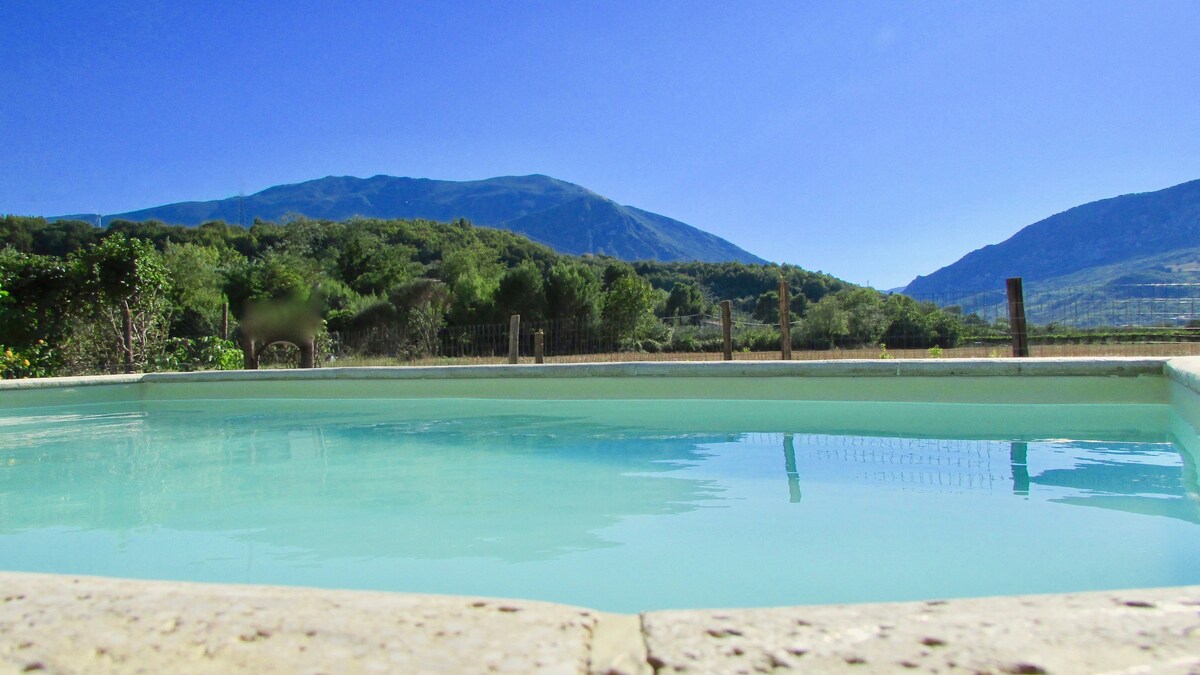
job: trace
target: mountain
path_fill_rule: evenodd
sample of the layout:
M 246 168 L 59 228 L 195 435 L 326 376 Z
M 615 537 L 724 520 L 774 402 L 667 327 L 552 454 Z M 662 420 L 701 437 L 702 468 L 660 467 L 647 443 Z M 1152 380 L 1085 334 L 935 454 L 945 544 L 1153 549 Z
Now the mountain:
M 1025 227 L 1004 242 L 973 251 L 956 262 L 927 276 L 917 276 L 903 292 L 918 297 L 1003 289 L 1007 277 L 1023 277 L 1026 289 L 1044 291 L 1084 287 L 1107 287 L 1124 296 L 1132 292 L 1115 290 L 1141 284 L 1200 283 L 1200 179 L 1154 192 L 1124 195 L 1078 206 Z
M 615 202 L 575 184 L 540 175 L 504 177 L 462 182 L 380 176 L 370 178 L 334 177 L 272 187 L 252 195 L 204 202 L 184 202 L 105 216 L 105 220 L 158 220 L 168 224 L 195 226 L 215 219 L 235 223 L 259 220 L 277 221 L 295 214 L 317 219 L 341 220 L 356 216 L 387 219 L 414 218 L 448 221 L 464 218 L 477 225 L 510 230 L 568 254 L 605 254 L 627 260 L 693 261 L 762 263 L 766 262 L 729 242 L 681 222 Z M 56 218 L 91 220 L 95 217 L 74 215 Z

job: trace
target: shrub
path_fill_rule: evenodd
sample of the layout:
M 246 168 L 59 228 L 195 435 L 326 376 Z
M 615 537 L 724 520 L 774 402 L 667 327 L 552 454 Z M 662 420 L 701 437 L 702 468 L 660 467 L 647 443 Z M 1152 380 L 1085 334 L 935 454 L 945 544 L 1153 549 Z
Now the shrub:
M 54 374 L 54 364 L 57 360 L 53 350 L 44 340 L 38 340 L 31 347 L 23 352 L 13 350 L 9 348 L 0 347 L 0 379 L 21 379 L 35 377 L 46 377 Z

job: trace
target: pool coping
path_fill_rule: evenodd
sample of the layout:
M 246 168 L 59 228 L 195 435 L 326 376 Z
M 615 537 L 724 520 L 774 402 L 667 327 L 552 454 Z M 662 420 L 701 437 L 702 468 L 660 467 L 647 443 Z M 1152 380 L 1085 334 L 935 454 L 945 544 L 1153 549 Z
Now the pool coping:
M 616 615 L 550 603 L 394 593 L 172 582 L 0 572 L 0 670 L 101 671 L 279 672 L 345 670 L 642 673 L 770 671 L 798 667 L 827 672 L 953 672 L 1196 672 L 1200 661 L 1200 586 L 900 603 L 646 612 L 638 615 Z M 459 379 L 509 377 L 753 377 L 1122 376 L 1161 375 L 1200 395 L 1200 357 L 906 360 L 887 361 L 648 363 L 342 368 L 122 375 L 0 382 L 0 391 L 184 381 L 347 379 Z
M 634 615 L 607 614 L 584 608 L 525 600 L 126 579 L 0 572 L 0 672 L 188 672 L 192 673 L 397 672 L 595 673 L 605 674 L 776 672 L 794 668 L 816 672 L 1193 673 L 1200 669 L 1200 586 L 885 603 L 734 609 L 652 611 Z
M 0 380 L 0 391 L 150 383 L 248 381 L 349 380 L 419 380 L 593 378 L 655 377 L 866 377 L 1117 376 L 1166 375 L 1200 392 L 1200 357 L 1064 357 L 1017 359 L 1003 358 L 795 361 L 645 362 L 440 366 L 333 367 L 309 369 L 275 369 L 125 374 Z

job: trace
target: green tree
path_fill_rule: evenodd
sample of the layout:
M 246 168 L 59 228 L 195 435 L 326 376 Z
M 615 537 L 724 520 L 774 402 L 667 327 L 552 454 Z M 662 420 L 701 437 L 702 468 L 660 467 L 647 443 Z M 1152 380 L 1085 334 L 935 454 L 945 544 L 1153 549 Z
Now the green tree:
M 529 261 L 525 261 L 506 272 L 500 280 L 495 297 L 495 304 L 501 319 L 513 314 L 518 314 L 524 322 L 538 321 L 544 318 L 546 302 L 543 278 L 537 266 Z
M 169 297 L 171 304 L 171 336 L 196 338 L 218 335 L 224 302 L 222 260 L 221 252 L 213 247 L 188 243 L 182 244 L 168 243 L 163 253 L 163 263 L 167 274 L 171 281 Z
M 665 315 L 671 317 L 690 316 L 695 317 L 704 313 L 706 301 L 703 293 L 696 283 L 676 282 L 671 290 L 665 306 Z
M 420 272 L 420 265 L 414 261 L 418 251 L 415 247 L 403 244 L 389 245 L 377 234 L 368 230 L 364 223 L 356 227 L 348 228 L 336 259 L 336 269 L 342 280 L 358 293 L 365 295 L 383 293 L 416 277 Z
M 315 261 L 284 250 L 274 249 L 253 260 L 230 266 L 225 275 L 224 291 L 229 300 L 232 313 L 241 320 L 249 300 L 274 300 L 291 299 L 303 301 L 308 299 L 312 291 L 320 286 L 323 277 Z
M 653 324 L 657 323 L 653 314 L 654 298 L 653 288 L 647 281 L 634 274 L 618 277 L 604 294 L 602 300 L 602 318 L 607 327 L 611 328 L 620 339 L 632 339 L 638 337 L 639 331 L 650 328 Z
M 161 256 L 151 243 L 117 234 L 106 238 L 96 245 L 76 252 L 70 259 L 81 281 L 82 293 L 91 306 L 93 340 L 86 341 L 79 346 L 93 353 L 100 363 L 114 366 L 122 362 L 143 370 L 149 360 L 162 351 L 167 337 L 170 282 Z
M 449 304 L 450 294 L 445 284 L 437 280 L 421 278 L 413 280 L 397 286 L 389 296 L 390 303 L 396 308 L 405 356 L 412 358 L 427 356 L 436 353 L 439 332 L 444 324 L 444 317 Z
M 869 288 L 857 288 L 840 291 L 834 295 L 847 317 L 847 335 L 850 340 L 861 345 L 877 345 L 888 325 L 888 320 L 883 298 L 879 292 Z
M 801 333 L 807 343 L 820 347 L 831 348 L 837 345 L 839 341 L 849 335 L 849 316 L 835 296 L 827 295 L 810 307 L 801 324 Z
M 490 253 L 481 247 L 456 249 L 447 254 L 439 268 L 439 276 L 449 286 L 451 304 L 448 313 L 449 320 L 456 325 L 466 325 L 487 323 L 495 320 L 494 299 L 499 282 L 500 268 Z
M 591 320 L 598 310 L 597 306 L 600 296 L 600 282 L 592 268 L 560 262 L 550 268 L 545 284 L 546 316 L 551 319 L 562 319 Z
M 11 249 L 0 249 L 0 282 L 8 291 L 9 296 L 0 305 L 0 343 L 22 351 L 30 349 L 39 340 L 43 340 L 55 348 L 61 348 L 69 339 L 75 310 L 79 309 L 78 296 L 78 280 L 61 258 L 24 254 Z

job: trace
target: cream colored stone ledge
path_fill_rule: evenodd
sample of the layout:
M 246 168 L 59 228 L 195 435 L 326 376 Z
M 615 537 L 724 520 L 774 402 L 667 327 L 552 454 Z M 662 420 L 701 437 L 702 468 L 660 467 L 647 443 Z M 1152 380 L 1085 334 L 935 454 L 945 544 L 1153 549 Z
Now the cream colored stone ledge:
M 539 602 L 291 588 L 163 582 L 0 572 L 0 672 L 129 673 L 143 672 L 242 673 L 394 672 L 403 673 L 741 673 L 768 672 L 1081 673 L 1200 673 L 1200 586 L 1054 595 L 1001 597 L 905 603 L 651 612 L 640 615 L 609 615 L 585 609 Z

